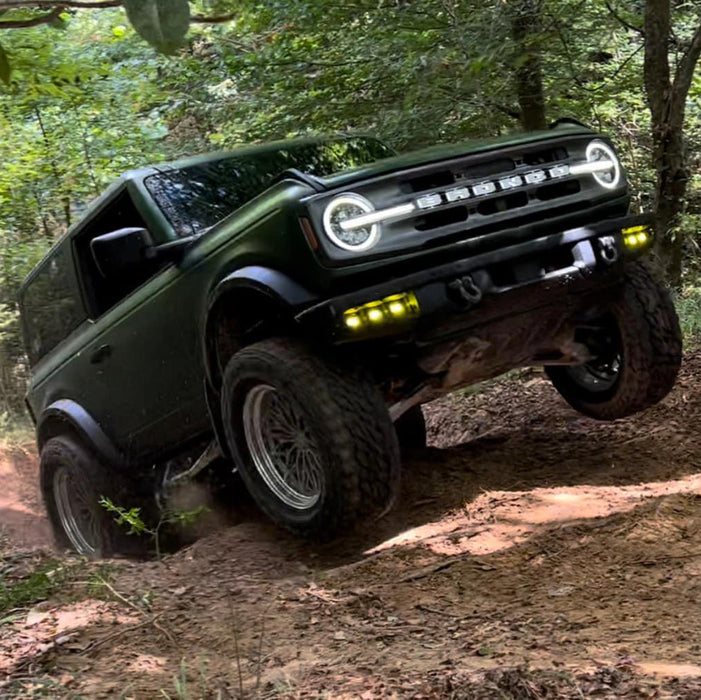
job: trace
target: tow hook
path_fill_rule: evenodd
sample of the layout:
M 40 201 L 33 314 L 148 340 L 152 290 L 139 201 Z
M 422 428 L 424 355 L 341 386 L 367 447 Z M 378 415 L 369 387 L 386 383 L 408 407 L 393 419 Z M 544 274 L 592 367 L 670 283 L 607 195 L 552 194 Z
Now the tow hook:
M 456 303 L 464 307 L 468 307 L 477 304 L 482 298 L 482 290 L 476 284 L 470 275 L 465 275 L 447 284 L 447 290 L 449 298 Z
M 619 256 L 614 237 L 612 236 L 601 236 L 598 240 L 601 255 L 604 261 L 609 264 L 616 262 Z

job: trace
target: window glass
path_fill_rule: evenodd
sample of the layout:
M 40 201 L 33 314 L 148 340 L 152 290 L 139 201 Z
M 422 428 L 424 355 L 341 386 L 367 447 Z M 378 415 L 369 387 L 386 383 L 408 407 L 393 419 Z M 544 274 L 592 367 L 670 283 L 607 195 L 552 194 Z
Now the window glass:
M 376 139 L 354 138 L 309 144 L 294 144 L 275 150 L 240 156 L 227 157 L 175 170 L 166 170 L 146 178 L 145 185 L 180 237 L 199 234 L 217 223 L 243 204 L 260 194 L 272 184 L 275 178 L 287 169 L 295 169 L 311 175 L 322 176 L 355 167 L 394 155 L 393 151 Z
M 86 317 L 79 293 L 69 249 L 65 243 L 51 255 L 25 289 L 21 298 L 21 308 L 26 337 L 27 351 L 32 365 L 36 362 L 72 332 Z
M 95 237 L 126 228 L 147 228 L 145 221 L 138 211 L 128 191 L 125 189 L 87 223 L 83 230 L 75 236 L 75 249 L 91 317 L 96 319 L 114 306 L 158 272 L 166 262 L 146 261 L 136 269 L 125 269 L 121 274 L 104 277 L 94 260 L 90 244 Z

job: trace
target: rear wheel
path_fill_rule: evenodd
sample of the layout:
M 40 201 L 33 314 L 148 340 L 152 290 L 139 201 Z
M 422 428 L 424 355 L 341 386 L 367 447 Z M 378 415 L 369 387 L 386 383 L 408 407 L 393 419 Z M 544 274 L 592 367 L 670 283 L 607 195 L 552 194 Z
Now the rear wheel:
M 99 504 L 102 496 L 110 498 L 115 505 L 130 508 L 134 506 L 134 497 L 125 486 L 74 436 L 62 436 L 49 439 L 40 452 L 40 476 L 42 493 L 57 546 L 61 549 L 71 549 L 90 558 L 107 557 L 117 553 L 132 554 L 142 553 L 142 544 L 134 537 L 129 537 L 117 526 L 112 515 Z
M 349 527 L 357 519 L 389 508 L 396 493 L 399 475 L 399 458 L 396 437 L 381 395 L 369 378 L 358 368 L 344 366 L 322 359 L 300 343 L 274 338 L 257 343 L 237 352 L 230 361 L 225 372 L 222 405 L 227 440 L 238 465 L 241 476 L 256 503 L 273 520 L 296 534 L 327 539 Z
M 584 330 L 581 340 L 588 346 L 595 359 L 576 367 L 546 367 L 546 371 L 553 384 L 567 402 L 580 412 L 597 419 L 610 420 L 634 414 L 659 402 L 671 391 L 681 365 L 682 351 L 681 331 L 672 300 L 667 290 L 657 281 L 647 265 L 634 262 L 626 268 L 626 282 L 621 296 L 612 304 L 608 313 L 593 322 L 589 328 Z

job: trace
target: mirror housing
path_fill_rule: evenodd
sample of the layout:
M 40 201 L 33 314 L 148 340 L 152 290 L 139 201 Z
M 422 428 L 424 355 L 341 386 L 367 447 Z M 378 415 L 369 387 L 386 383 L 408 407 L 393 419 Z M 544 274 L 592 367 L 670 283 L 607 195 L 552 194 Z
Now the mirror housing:
M 180 239 L 158 246 L 154 246 L 151 236 L 146 228 L 131 228 L 121 229 L 95 237 L 90 243 L 91 253 L 100 273 L 106 278 L 122 274 L 129 274 L 150 266 L 154 269 L 163 263 L 179 261 L 185 250 L 193 242 L 194 237 Z
M 125 228 L 95 237 L 90 243 L 92 255 L 100 272 L 104 277 L 108 278 L 121 273 L 129 273 L 140 267 L 147 261 L 147 251 L 154 246 L 149 232 L 143 228 Z

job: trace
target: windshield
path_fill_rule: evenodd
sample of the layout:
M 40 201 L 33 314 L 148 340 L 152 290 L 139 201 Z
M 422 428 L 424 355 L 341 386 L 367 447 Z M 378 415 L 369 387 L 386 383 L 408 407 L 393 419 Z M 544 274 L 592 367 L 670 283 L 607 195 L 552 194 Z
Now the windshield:
M 277 150 L 223 158 L 179 169 L 163 171 L 146 178 L 145 184 L 149 192 L 170 221 L 178 235 L 182 237 L 200 233 L 214 225 L 245 203 L 263 192 L 283 171 L 293 168 L 314 176 L 323 176 L 362 165 L 394 155 L 393 151 L 376 139 L 366 138 L 352 138 L 318 143 L 291 144 Z

